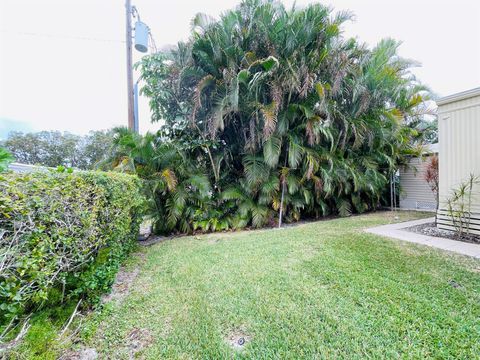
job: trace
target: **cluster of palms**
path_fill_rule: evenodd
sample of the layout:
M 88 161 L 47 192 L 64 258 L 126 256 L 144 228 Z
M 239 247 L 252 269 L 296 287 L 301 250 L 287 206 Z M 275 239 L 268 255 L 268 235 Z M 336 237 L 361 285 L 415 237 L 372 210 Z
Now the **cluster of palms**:
M 417 83 L 408 70 L 413 64 L 397 55 L 398 42 L 383 39 L 374 49 L 341 36 L 341 26 L 351 15 L 342 11 L 333 16 L 330 9 L 320 4 L 287 10 L 279 1 L 246 0 L 216 21 L 201 13 L 192 20 L 192 34 L 189 42 L 181 43 L 171 52 L 145 57 L 139 65 L 145 85 L 142 92 L 150 98 L 153 120 L 161 122 L 159 133 L 143 137 L 119 131 L 117 139 L 117 155 L 113 167 L 136 173 L 146 180 L 158 231 L 216 230 L 249 226 L 257 227 L 280 221 L 294 221 L 304 217 L 317 217 L 332 214 L 348 215 L 377 207 L 391 175 L 407 155 L 415 154 L 422 139 L 418 124 L 422 122 L 426 89 Z

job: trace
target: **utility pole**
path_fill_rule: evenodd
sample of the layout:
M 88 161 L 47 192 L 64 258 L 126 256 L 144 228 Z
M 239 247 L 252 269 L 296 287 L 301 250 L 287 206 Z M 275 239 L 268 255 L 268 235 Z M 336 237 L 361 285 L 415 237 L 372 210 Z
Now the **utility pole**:
M 128 129 L 135 132 L 134 107 L 133 77 L 132 52 L 132 26 L 131 22 L 132 14 L 132 8 L 130 0 L 125 0 L 126 14 L 126 35 L 127 69 L 127 83 L 128 105 Z

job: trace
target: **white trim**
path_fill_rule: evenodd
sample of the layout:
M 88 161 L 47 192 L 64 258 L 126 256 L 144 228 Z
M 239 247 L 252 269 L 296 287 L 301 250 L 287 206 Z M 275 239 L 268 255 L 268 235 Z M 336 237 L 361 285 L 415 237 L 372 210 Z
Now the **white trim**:
M 436 114 L 440 115 L 456 111 L 467 109 L 473 107 L 475 107 L 480 106 L 480 102 L 476 103 L 468 105 L 456 107 L 451 109 L 447 109 L 442 111 L 440 111 Z
M 27 164 L 13 162 L 9 165 L 16 166 L 27 168 L 37 168 L 41 167 L 37 165 Z
M 480 95 L 480 87 L 478 87 L 469 90 L 450 95 L 441 98 L 436 101 L 437 105 L 443 105 L 462 100 L 470 98 L 476 96 Z
M 29 164 L 15 163 L 16 162 L 9 164 L 8 169 L 14 172 L 21 173 L 31 172 L 38 171 L 46 171 L 53 168 Z
M 403 207 L 399 206 L 401 207 L 397 207 L 398 210 L 405 211 L 426 212 L 435 213 L 436 213 L 437 210 L 435 209 L 421 208 Z M 389 209 L 391 208 L 389 207 L 388 207 Z

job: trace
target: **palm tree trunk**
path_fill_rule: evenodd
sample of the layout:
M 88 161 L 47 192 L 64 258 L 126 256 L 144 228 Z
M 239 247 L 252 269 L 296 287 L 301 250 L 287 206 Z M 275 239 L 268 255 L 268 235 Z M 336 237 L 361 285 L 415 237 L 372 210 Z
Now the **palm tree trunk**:
M 220 193 L 220 189 L 218 184 L 219 180 L 219 170 L 215 165 L 215 163 L 212 154 L 208 145 L 204 145 L 209 157 L 211 164 L 215 180 L 215 188 L 217 188 Z M 194 123 L 194 125 L 202 138 L 205 142 L 207 140 L 203 133 L 196 123 Z
M 218 190 L 220 193 L 220 189 L 218 184 L 219 180 L 219 170 L 215 165 L 215 163 L 209 147 L 208 145 L 204 145 L 207 150 L 208 155 L 212 166 L 213 174 L 214 172 L 215 183 L 215 187 L 219 189 Z
M 282 225 L 283 209 L 284 198 L 285 188 L 285 181 L 282 181 L 282 188 L 281 201 L 280 206 L 279 219 L 278 226 L 280 229 Z
M 280 204 L 279 219 L 278 226 L 280 229 L 282 225 L 283 215 L 283 210 L 284 198 L 285 190 L 286 178 L 281 178 L 282 184 L 281 202 Z M 287 146 L 285 153 L 284 168 L 287 164 L 288 150 L 288 148 Z

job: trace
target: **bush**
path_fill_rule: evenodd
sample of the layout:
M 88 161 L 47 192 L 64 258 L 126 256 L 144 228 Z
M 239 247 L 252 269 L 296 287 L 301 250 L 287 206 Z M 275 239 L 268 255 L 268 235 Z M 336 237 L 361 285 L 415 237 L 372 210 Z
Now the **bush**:
M 13 157 L 12 156 L 8 151 L 1 147 L 0 148 L 0 172 L 3 172 L 7 170 L 9 164 L 13 161 Z
M 471 220 L 472 212 L 471 213 L 472 200 L 476 193 L 475 188 L 480 185 L 480 176 L 471 173 L 469 177 L 466 181 L 462 181 L 457 187 L 451 190 L 452 196 L 446 200 L 447 206 L 447 212 L 458 236 L 461 237 L 470 235 Z
M 124 174 L 99 172 L 78 172 L 74 173 L 40 172 L 27 174 L 1 174 L 0 179 L 0 312 L 0 322 L 17 315 L 32 311 L 46 304 L 51 306 L 70 299 L 80 297 L 90 303 L 96 301 L 101 293 L 111 286 L 121 261 L 134 245 L 138 232 L 144 201 L 141 191 L 140 181 L 137 177 Z

